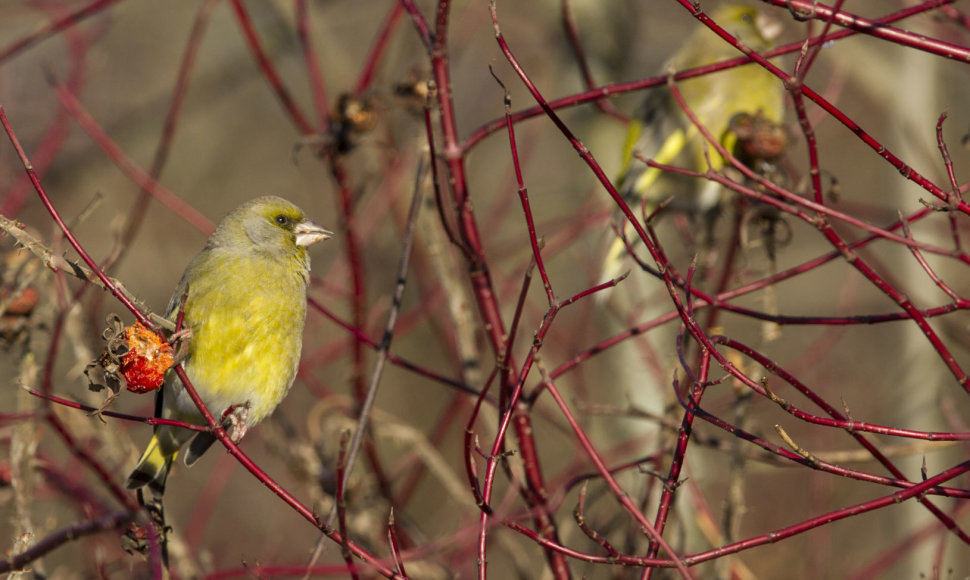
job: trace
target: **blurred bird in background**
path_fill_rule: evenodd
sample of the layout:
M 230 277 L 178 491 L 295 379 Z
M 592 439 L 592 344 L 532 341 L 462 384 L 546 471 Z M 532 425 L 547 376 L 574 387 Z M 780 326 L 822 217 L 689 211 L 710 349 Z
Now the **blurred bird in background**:
M 669 199 L 669 209 L 688 213 L 694 218 L 705 218 L 708 229 L 720 207 L 723 194 L 721 186 L 714 182 L 672 173 L 649 167 L 633 157 L 635 152 L 660 164 L 676 166 L 703 173 L 710 167 L 717 172 L 724 168 L 724 159 L 710 146 L 705 157 L 704 137 L 684 112 L 669 90 L 661 87 L 649 92 L 631 122 L 624 150 L 618 189 L 638 215 L 648 216 L 662 203 Z M 676 86 L 688 107 L 704 127 L 730 151 L 737 138 L 732 132 L 732 120 L 742 118 L 750 125 L 753 119 L 777 127 L 782 123 L 784 108 L 784 86 L 782 81 L 756 64 L 750 64 L 678 82 Z M 719 8 L 710 15 L 713 20 L 752 51 L 762 53 L 773 48 L 773 40 L 780 32 L 781 26 L 749 6 L 727 5 Z M 705 26 L 699 24 L 666 65 L 662 74 L 682 71 L 738 57 L 742 53 Z M 604 276 L 614 278 L 624 270 L 625 243 L 619 238 L 610 248 L 604 267 Z M 629 239 L 632 229 L 624 222 L 624 235 Z
M 169 303 L 165 317 L 173 321 L 184 311 L 183 327 L 192 332 L 182 367 L 216 421 L 235 418 L 234 440 L 241 438 L 247 428 L 257 424 L 275 409 L 293 384 L 300 358 L 306 310 L 306 295 L 310 266 L 307 246 L 332 237 L 332 233 L 307 219 L 302 210 L 282 198 L 269 196 L 248 201 L 228 214 L 209 238 L 203 250 L 190 262 Z M 165 425 L 155 427 L 154 435 L 125 485 L 132 490 L 147 485 L 158 497 L 163 494 L 167 477 L 179 450 L 191 440 L 185 455 L 185 464 L 191 466 L 217 438 L 209 431 L 200 432 Z M 177 376 L 171 371 L 156 397 L 156 416 L 202 425 L 206 424 Z

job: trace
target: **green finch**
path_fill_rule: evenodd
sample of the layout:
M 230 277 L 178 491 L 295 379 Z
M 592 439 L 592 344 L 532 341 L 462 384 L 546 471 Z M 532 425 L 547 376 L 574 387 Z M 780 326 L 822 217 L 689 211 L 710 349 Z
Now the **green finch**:
M 722 190 L 718 183 L 651 168 L 633 157 L 634 151 L 661 164 L 682 167 L 702 174 L 711 166 L 717 172 L 724 167 L 724 159 L 710 146 L 705 157 L 704 137 L 684 112 L 668 89 L 660 87 L 649 92 L 631 123 L 625 146 L 618 190 L 637 213 L 644 204 L 648 216 L 661 202 L 670 199 L 670 208 L 695 215 L 716 212 L 721 202 Z M 741 114 L 778 124 L 782 123 L 784 107 L 784 85 L 780 80 L 757 64 L 748 64 L 739 67 L 678 82 L 676 86 L 686 105 L 705 128 L 730 151 L 731 121 Z M 776 22 L 765 19 L 753 8 L 726 4 L 709 15 L 713 20 L 751 50 L 761 53 L 773 48 L 772 40 L 781 31 Z M 665 66 L 664 73 L 681 71 L 738 57 L 743 54 L 703 25 L 699 25 Z M 610 250 L 604 270 L 611 277 L 620 272 L 625 245 L 618 239 Z M 628 226 L 623 229 L 628 237 L 631 230 Z
M 193 386 L 216 420 L 234 418 L 241 425 L 234 431 L 234 439 L 269 415 L 284 398 L 295 378 L 300 357 L 306 310 L 306 293 L 310 268 L 307 246 L 331 237 L 332 233 L 307 219 L 299 208 L 279 197 L 261 197 L 240 205 L 223 219 L 200 252 L 188 265 L 168 305 L 166 317 L 173 321 L 184 312 L 183 327 L 192 333 L 182 365 Z M 191 440 L 184 457 L 186 465 L 192 465 L 216 439 L 209 431 L 200 432 L 173 426 L 156 426 L 153 437 L 126 483 L 130 490 L 146 485 L 158 495 L 163 494 L 167 476 L 180 449 Z M 204 426 L 203 418 L 176 375 L 170 371 L 156 398 L 156 416 Z

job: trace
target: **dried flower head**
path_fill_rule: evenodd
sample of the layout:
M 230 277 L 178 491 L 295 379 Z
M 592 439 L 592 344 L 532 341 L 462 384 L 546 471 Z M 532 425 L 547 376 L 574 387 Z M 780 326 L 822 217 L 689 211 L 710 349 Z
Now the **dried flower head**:
M 743 113 L 734 116 L 731 120 L 729 130 L 733 132 L 737 140 L 733 152 L 743 163 L 757 170 L 753 165 L 758 161 L 772 161 L 784 154 L 787 148 L 788 137 L 784 126 L 765 117 L 760 113 L 752 115 L 747 113 Z

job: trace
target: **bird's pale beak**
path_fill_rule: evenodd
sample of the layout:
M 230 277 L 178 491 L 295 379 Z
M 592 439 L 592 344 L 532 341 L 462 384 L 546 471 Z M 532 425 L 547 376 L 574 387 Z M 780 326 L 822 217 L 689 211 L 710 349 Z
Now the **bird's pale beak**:
M 783 25 L 779 20 L 761 13 L 759 13 L 756 18 L 756 27 L 763 38 L 768 41 L 774 41 L 783 31 Z
M 331 238 L 334 233 L 308 220 L 303 220 L 295 226 L 294 231 L 296 238 L 296 242 L 297 246 L 307 247 L 324 240 Z

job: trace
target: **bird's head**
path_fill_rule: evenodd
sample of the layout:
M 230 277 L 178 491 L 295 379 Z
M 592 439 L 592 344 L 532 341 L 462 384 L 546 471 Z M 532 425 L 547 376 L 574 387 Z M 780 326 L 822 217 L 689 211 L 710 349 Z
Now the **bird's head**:
M 300 208 L 281 198 L 273 196 L 267 196 L 254 199 L 238 207 L 225 217 L 210 238 L 209 246 L 242 248 L 247 247 L 260 253 L 278 255 L 282 257 L 305 253 L 305 248 L 315 243 L 332 237 L 333 233 L 309 220 Z
M 739 5 L 725 5 L 711 13 L 711 18 L 755 52 L 763 52 L 773 48 L 773 42 L 781 32 L 781 25 L 779 21 L 751 7 Z

